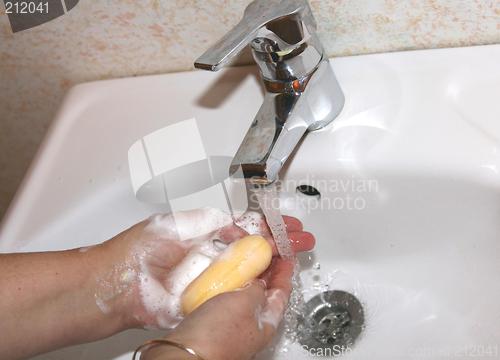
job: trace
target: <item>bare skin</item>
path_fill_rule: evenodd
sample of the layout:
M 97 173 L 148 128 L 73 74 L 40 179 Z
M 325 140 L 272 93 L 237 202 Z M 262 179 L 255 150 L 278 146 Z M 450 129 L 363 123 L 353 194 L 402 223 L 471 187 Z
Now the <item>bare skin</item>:
M 257 353 L 266 347 L 276 333 L 276 326 L 269 323 L 260 323 L 256 312 L 261 308 L 268 308 L 281 321 L 291 290 L 291 279 L 293 272 L 293 262 L 279 259 L 275 259 L 265 282 L 256 281 L 246 288 L 241 290 L 220 295 L 205 303 L 184 320 L 173 332 L 167 335 L 166 339 L 172 340 L 190 347 L 205 359 L 232 360 L 249 360 Z M 165 360 L 194 359 L 187 352 L 171 347 L 159 346 L 146 352 L 142 359 L 147 360 Z M 281 294 L 277 297 L 272 295 L 276 293 Z
M 168 275 L 190 250 L 190 241 L 181 241 L 168 231 L 160 234 L 147 231 L 150 220 L 145 220 L 111 239 L 86 251 L 76 250 L 54 252 L 0 255 L 0 286 L 2 293 L 0 300 L 0 323 L 3 331 L 0 340 L 0 352 L 5 359 L 21 359 L 67 346 L 98 340 L 130 328 L 163 327 L 159 320 L 166 315 L 152 311 L 142 301 L 137 278 L 131 276 L 124 291 L 118 291 L 104 298 L 104 307 L 96 302 L 96 298 L 110 287 L 122 289 L 116 270 L 123 264 L 127 264 L 131 274 L 137 274 L 146 263 L 152 281 L 156 281 L 168 291 L 170 285 Z M 290 279 L 294 264 L 276 258 L 264 276 L 266 283 L 256 282 L 241 290 L 220 295 L 201 306 L 186 318 L 166 336 L 198 350 L 207 359 L 249 359 L 270 341 L 276 328 L 268 323 L 260 324 L 255 315 L 256 308 L 263 309 L 270 308 L 278 318 L 285 307 L 290 291 Z M 295 251 L 308 251 L 314 246 L 314 239 L 312 235 L 302 230 L 302 224 L 295 218 L 285 217 L 289 237 Z M 159 347 L 146 353 L 147 359 L 188 359 L 190 355 L 169 347 Z M 226 226 L 218 233 L 224 242 L 229 242 L 246 235 L 244 231 L 231 224 Z M 271 241 L 267 225 L 262 223 L 262 234 Z M 232 355 L 228 355 L 228 343 L 236 345 Z M 198 211 L 195 215 L 201 217 L 208 215 Z M 141 257 L 135 256 L 139 248 Z M 104 289 L 102 279 L 107 280 Z
M 0 352 L 5 359 L 18 359 L 70 345 L 93 341 L 104 338 L 127 328 L 127 320 L 120 308 L 106 315 L 95 305 L 94 293 L 95 283 L 94 277 L 88 275 L 104 270 L 106 257 L 104 248 L 100 248 L 88 253 L 82 253 L 77 250 L 57 252 L 21 254 L 8 254 L 0 256 L 0 287 L 2 291 L 0 298 L 0 321 L 2 328 L 2 336 L 0 336 Z

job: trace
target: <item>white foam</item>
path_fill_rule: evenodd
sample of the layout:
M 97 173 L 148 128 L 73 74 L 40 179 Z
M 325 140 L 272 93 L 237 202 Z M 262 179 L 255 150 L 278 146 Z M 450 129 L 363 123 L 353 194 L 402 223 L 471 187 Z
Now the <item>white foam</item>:
M 109 314 L 111 311 L 111 309 L 109 305 L 105 303 L 102 299 L 97 296 L 95 296 L 96 305 L 97 305 L 101 312 L 105 314 Z
M 262 228 L 264 217 L 260 213 L 253 211 L 249 211 L 241 216 L 240 218 L 235 221 L 236 225 L 244 230 L 250 235 L 262 235 Z
M 125 263 L 123 264 L 117 264 L 113 266 L 111 271 L 103 277 L 96 279 L 98 287 L 94 296 L 96 304 L 102 312 L 106 314 L 111 311 L 111 307 L 110 302 L 119 295 L 127 296 L 131 291 L 131 285 L 137 278 L 137 274 L 130 264 Z
M 267 297 L 267 301 L 264 308 L 257 312 L 257 318 L 259 329 L 263 329 L 264 324 L 268 324 L 274 328 L 277 329 L 283 317 L 285 309 L 287 302 L 287 298 L 284 292 L 280 289 L 273 289 L 266 292 Z
M 154 317 L 157 326 L 164 329 L 173 328 L 182 320 L 183 316 L 181 309 L 181 296 L 188 285 L 206 269 L 225 248 L 214 244 L 214 240 L 219 239 L 219 230 L 233 221 L 229 215 L 219 210 L 211 208 L 205 208 L 196 210 L 164 215 L 155 215 L 149 218 L 149 222 L 145 227 L 145 231 L 154 233 L 153 243 L 148 244 L 147 249 L 141 244 L 132 255 L 136 264 L 133 268 L 128 264 L 118 264 L 102 279 L 98 280 L 100 287 L 95 297 L 97 305 L 102 312 L 111 312 L 109 301 L 120 294 L 125 294 L 133 288 L 134 284 L 138 285 L 141 302 L 148 315 Z M 183 260 L 168 274 L 168 278 L 165 283 L 161 283 L 152 273 L 148 261 L 155 248 L 155 241 L 165 241 L 169 239 L 175 244 L 171 246 L 184 246 L 188 251 Z
M 97 245 L 92 245 L 90 246 L 82 247 L 78 249 L 78 251 L 83 253 L 86 252 L 91 249 L 95 247 Z
M 152 277 L 147 269 L 143 268 L 141 273 L 139 276 L 139 284 L 142 303 L 148 314 L 153 315 L 160 328 L 171 328 L 177 325 L 182 319 L 174 307 L 171 294 L 165 290 L 164 286 L 159 281 Z
M 146 225 L 147 230 L 163 235 L 167 234 L 171 236 L 174 232 L 168 227 L 176 226 L 176 239 L 189 240 L 189 251 L 182 261 L 172 270 L 166 284 L 161 284 L 152 277 L 145 261 L 141 258 L 140 290 L 141 300 L 148 313 L 154 315 L 160 328 L 171 328 L 177 325 L 183 318 L 181 307 L 181 296 L 188 285 L 206 269 L 223 250 L 214 244 L 213 240 L 218 239 L 219 229 L 233 222 L 231 217 L 220 210 L 209 208 L 204 208 L 198 210 L 176 213 L 174 217 L 167 215 L 156 215 L 150 219 L 150 224 Z
M 119 280 L 122 285 L 127 285 L 131 283 L 135 280 L 136 276 L 136 272 L 132 269 L 128 268 L 130 269 L 126 269 L 121 273 L 120 278 Z
M 182 294 L 188 285 L 208 267 L 219 253 L 213 244 L 211 240 L 205 240 L 204 242 L 193 247 L 181 263 L 176 266 L 169 275 L 168 284 L 161 284 L 150 275 L 148 267 L 143 263 L 141 267 L 140 282 L 140 291 L 142 303 L 149 314 L 154 315 L 160 328 L 170 328 L 174 327 L 182 320 L 183 316 L 181 308 L 181 298 Z
M 146 227 L 145 230 L 174 239 L 182 240 L 195 239 L 202 237 L 209 237 L 214 232 L 218 231 L 219 229 L 232 223 L 232 219 L 230 215 L 218 209 L 206 207 L 194 210 L 178 212 L 174 214 L 170 214 L 162 215 L 160 214 L 152 216 L 149 223 Z
M 173 297 L 173 305 L 178 313 L 181 314 L 180 303 L 182 294 L 189 284 L 197 278 L 204 270 L 210 266 L 213 261 L 222 251 L 220 250 L 213 244 L 212 239 L 208 239 L 203 242 L 192 249 L 179 265 L 171 272 L 170 279 L 171 286 L 170 291 Z

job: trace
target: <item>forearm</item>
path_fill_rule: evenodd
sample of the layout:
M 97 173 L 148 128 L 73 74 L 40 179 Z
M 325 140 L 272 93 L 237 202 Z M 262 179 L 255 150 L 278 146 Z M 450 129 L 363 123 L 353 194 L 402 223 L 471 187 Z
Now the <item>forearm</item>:
M 103 268 L 102 255 L 98 249 L 84 253 L 77 250 L 58 252 L 0 255 L 0 286 L 2 293 L 0 300 L 0 324 L 2 324 L 2 335 L 0 339 L 0 353 L 10 359 L 22 358 L 66 346 L 95 340 L 106 337 L 124 328 L 124 321 L 117 312 L 104 313 L 97 305 L 94 298 L 97 285 L 97 275 Z

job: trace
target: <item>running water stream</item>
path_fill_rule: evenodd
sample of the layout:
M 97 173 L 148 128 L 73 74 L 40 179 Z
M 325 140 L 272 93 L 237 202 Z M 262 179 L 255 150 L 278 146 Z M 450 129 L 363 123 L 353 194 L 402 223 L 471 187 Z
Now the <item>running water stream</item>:
M 290 259 L 295 261 L 294 273 L 292 280 L 292 292 L 284 320 L 284 333 L 287 339 L 292 342 L 297 342 L 300 333 L 299 329 L 301 325 L 305 307 L 305 303 L 303 295 L 303 287 L 301 282 L 299 264 L 294 254 L 289 240 L 287 235 L 286 228 L 280 209 L 280 203 L 275 183 L 265 186 L 259 186 L 254 188 L 255 193 L 262 211 L 270 229 L 280 256 L 285 259 Z
M 254 189 L 261 209 L 264 215 L 271 232 L 280 256 L 285 259 L 294 259 L 294 255 L 287 235 L 286 228 L 280 209 L 279 197 L 276 190 L 276 186 L 274 183 L 266 186 L 259 186 Z

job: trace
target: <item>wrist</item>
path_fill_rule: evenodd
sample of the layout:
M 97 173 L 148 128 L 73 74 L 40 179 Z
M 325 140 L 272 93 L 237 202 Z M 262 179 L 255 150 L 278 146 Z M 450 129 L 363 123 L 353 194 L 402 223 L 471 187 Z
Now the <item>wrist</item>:
M 198 356 L 200 358 L 204 360 L 210 360 L 214 359 L 221 360 L 226 360 L 214 352 L 211 346 L 211 343 L 206 341 L 196 335 L 191 336 L 189 331 L 187 332 L 173 330 L 166 335 L 164 339 L 180 344 L 184 347 L 189 349 L 195 352 Z M 191 354 L 184 350 L 175 347 L 171 347 L 172 354 L 174 353 L 174 349 L 182 351 L 183 355 L 182 360 L 186 359 L 192 360 L 196 360 L 197 356 Z
M 119 262 L 114 256 L 109 246 L 105 243 L 88 248 L 83 251 L 81 249 L 75 250 L 82 259 L 85 276 L 85 280 L 82 286 L 90 302 L 89 306 L 95 310 L 97 318 L 105 319 L 114 333 L 120 331 L 130 328 L 132 322 L 129 316 L 129 302 L 124 295 L 124 291 L 120 291 L 120 286 L 116 282 L 116 271 L 115 267 Z

